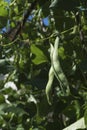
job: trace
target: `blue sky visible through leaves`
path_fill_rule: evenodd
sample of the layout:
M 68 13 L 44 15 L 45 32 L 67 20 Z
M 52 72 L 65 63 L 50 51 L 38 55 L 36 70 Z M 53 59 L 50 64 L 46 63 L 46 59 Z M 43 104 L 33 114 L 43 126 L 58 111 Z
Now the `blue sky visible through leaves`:
M 45 18 L 43 18 L 42 21 L 43 22 L 45 26 L 49 26 L 49 18 L 47 17 Z M 30 15 L 28 19 L 30 22 L 33 18 L 33 15 Z
M 47 16 L 46 18 L 42 18 L 44 19 L 42 20 L 45 26 L 48 26 L 49 25 L 49 21 Z M 32 20 L 33 16 L 29 16 L 29 20 Z M 4 0 L 7 1 L 9 4 L 10 2 L 10 0 Z
M 45 18 L 43 18 L 42 21 L 43 22 L 45 26 L 49 26 L 49 18 L 47 17 Z M 6 27 L 4 27 L 0 32 L 1 33 L 6 32 Z M 33 18 L 33 15 L 30 15 L 28 19 L 30 22 Z M 7 1 L 9 4 L 10 2 L 10 0 L 4 0 Z
M 48 17 L 44 18 L 43 17 L 43 22 L 45 26 L 49 26 L 49 22 Z

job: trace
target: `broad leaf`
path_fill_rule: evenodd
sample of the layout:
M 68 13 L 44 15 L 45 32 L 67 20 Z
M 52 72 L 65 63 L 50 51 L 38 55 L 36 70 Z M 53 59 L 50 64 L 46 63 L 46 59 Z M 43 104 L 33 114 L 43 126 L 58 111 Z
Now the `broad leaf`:
M 38 46 L 34 45 L 31 45 L 31 51 L 33 55 L 32 58 L 33 56 L 32 61 L 33 63 L 37 65 L 40 65 L 38 64 L 44 63 L 48 61 L 47 58 L 44 53 L 43 50 L 41 50 Z

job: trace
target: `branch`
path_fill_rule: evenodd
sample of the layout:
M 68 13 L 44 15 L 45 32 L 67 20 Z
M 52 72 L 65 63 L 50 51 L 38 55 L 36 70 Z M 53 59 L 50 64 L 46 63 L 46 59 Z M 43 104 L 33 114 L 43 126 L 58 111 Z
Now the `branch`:
M 27 11 L 26 12 L 24 16 L 23 20 L 17 23 L 16 27 L 12 28 L 7 32 L 3 34 L 3 35 L 8 37 L 10 41 L 14 41 L 17 36 L 19 35 L 27 20 L 27 19 L 31 13 L 34 8 L 35 8 L 37 1 L 38 0 L 35 0 L 31 5 Z

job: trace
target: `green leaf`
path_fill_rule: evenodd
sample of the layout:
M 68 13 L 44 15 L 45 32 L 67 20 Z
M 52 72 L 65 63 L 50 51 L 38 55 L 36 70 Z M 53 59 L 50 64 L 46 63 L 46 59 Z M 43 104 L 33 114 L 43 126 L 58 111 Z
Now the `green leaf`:
M 4 120 L 2 116 L 0 116 L 0 127 L 4 124 Z
M 0 16 L 7 17 L 8 13 L 7 6 L 8 6 L 7 2 L 1 1 L 0 2 Z
M 0 104 L 5 102 L 5 98 L 4 95 L 0 94 Z
M 32 60 L 33 63 L 37 65 L 44 63 L 48 61 L 46 56 L 43 51 L 44 50 L 41 50 L 38 46 L 34 45 L 31 45 L 31 51 L 33 55 L 34 53 L 34 58 Z
M 85 59 L 83 59 L 79 65 L 81 70 L 83 71 L 81 72 L 87 73 L 87 60 Z
M 6 17 L 8 13 L 8 11 L 4 8 L 6 7 L 0 6 L 0 16 L 2 16 Z
M 6 26 L 8 18 L 8 3 L 2 0 L 0 0 L 0 28 L 2 28 Z
M 37 103 L 37 115 L 40 117 L 46 116 L 49 111 L 50 111 L 50 107 L 47 101 L 46 96 L 43 96 L 41 100 L 39 100 L 41 101 Z
M 0 59 L 0 67 L 6 65 L 6 60 L 4 59 Z
M 25 114 L 27 114 L 23 109 L 18 107 L 14 105 L 11 105 L 10 107 L 10 105 L 6 108 L 4 108 L 5 113 L 6 112 L 10 112 L 14 113 L 20 117 L 24 115 Z
M 26 103 L 25 105 L 25 109 L 28 114 L 29 112 L 29 115 L 32 119 L 33 115 L 34 117 L 37 111 L 36 104 L 33 102 L 29 102 L 31 103 Z
M 19 124 L 16 130 L 24 130 L 23 126 L 22 125 L 21 123 L 20 126 Z

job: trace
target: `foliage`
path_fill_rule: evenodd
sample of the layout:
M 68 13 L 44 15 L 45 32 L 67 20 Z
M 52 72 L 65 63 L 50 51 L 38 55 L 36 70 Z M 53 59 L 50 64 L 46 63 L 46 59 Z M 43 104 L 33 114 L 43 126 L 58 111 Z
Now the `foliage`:
M 87 0 L 67 0 L 66 1 L 62 0 L 37 0 L 35 6 L 33 10 L 31 9 L 28 17 L 24 25 L 24 27 L 22 22 L 28 8 L 33 4 L 34 0 L 10 0 L 9 2 L 5 0 L 0 0 L 0 128 L 3 130 L 61 130 L 79 119 L 84 116 L 86 127 L 87 125 L 87 115 L 86 117 L 87 109 L 87 62 L 87 44 L 86 46 L 87 38 Z M 50 55 L 51 52 L 50 45 L 54 46 L 57 35 L 59 38 L 59 46 L 55 49 L 58 50 L 58 64 L 60 61 L 61 73 L 65 75 L 68 82 L 70 91 L 68 95 L 65 92 L 65 96 L 61 88 L 61 83 L 55 76 L 52 84 L 51 97 L 52 101 L 52 105 L 50 105 L 47 99 L 45 91 L 48 80 L 49 70 L 52 64 L 51 62 Z M 16 31 L 19 23 L 21 23 L 22 29 L 16 33 L 14 40 L 11 41 L 11 37 L 15 35 L 14 28 Z M 65 83 L 65 79 L 62 79 L 63 84 Z M 13 30 L 9 31 L 11 28 Z M 47 21 L 43 20 L 46 19 Z

